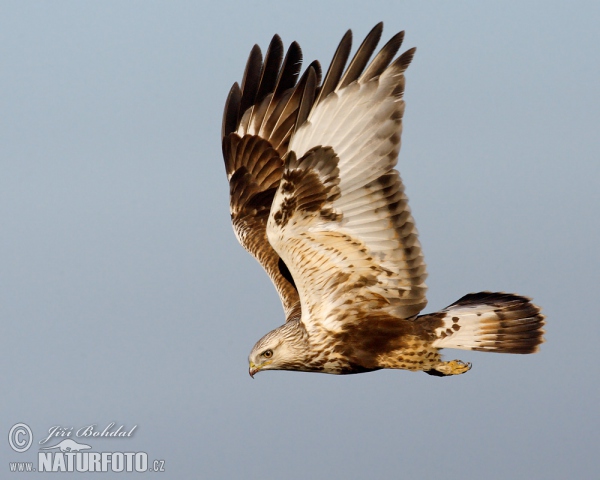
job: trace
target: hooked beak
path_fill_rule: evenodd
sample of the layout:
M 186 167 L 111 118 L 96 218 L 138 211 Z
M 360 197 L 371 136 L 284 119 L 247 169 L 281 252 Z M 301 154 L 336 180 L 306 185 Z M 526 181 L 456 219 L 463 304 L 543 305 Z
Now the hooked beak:
M 253 364 L 255 363 L 251 362 L 250 361 L 249 368 L 249 374 L 253 379 L 254 377 L 254 376 L 260 369 L 260 368 Z

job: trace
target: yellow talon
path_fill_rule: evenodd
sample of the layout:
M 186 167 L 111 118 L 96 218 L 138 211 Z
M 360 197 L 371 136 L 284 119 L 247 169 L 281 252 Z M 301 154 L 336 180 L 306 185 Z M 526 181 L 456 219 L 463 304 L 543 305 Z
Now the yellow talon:
M 472 365 L 470 362 L 465 363 L 459 360 L 454 360 L 447 362 L 443 362 L 439 365 L 434 366 L 435 370 L 445 375 L 455 375 L 462 374 L 470 370 Z
M 470 362 L 465 363 L 459 360 L 454 360 L 449 362 L 451 369 L 451 373 L 454 374 L 461 374 L 466 372 L 470 370 L 472 365 Z

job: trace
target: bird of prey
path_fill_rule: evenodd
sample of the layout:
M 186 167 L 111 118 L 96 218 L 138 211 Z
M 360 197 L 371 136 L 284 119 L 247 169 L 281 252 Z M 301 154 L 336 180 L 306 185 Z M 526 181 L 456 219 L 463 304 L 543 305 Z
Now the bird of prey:
M 222 146 L 230 192 L 230 214 L 237 240 L 255 257 L 269 275 L 280 296 L 286 316 L 286 322 L 260 339 L 249 354 L 249 375 L 265 370 L 285 370 L 345 374 L 368 372 L 385 368 L 421 371 L 438 376 L 462 374 L 472 366 L 459 360 L 443 361 L 439 349 L 448 348 L 519 354 L 534 353 L 543 341 L 544 315 L 528 298 L 516 294 L 484 292 L 468 294 L 439 312 L 419 315 L 426 304 L 426 268 L 415 225 L 398 171 L 394 169 L 398 157 L 404 109 L 405 72 L 414 55 L 414 47 L 396 57 L 405 33 L 395 34 L 370 61 L 384 29 L 381 22 L 371 30 L 347 66 L 352 40 L 351 30 L 344 35 L 323 78 L 319 62 L 313 61 L 298 79 L 303 57 L 299 45 L 294 41 L 285 54 L 280 36 L 274 36 L 264 57 L 256 44 L 250 53 L 241 85 L 234 83 L 227 97 L 222 124 Z

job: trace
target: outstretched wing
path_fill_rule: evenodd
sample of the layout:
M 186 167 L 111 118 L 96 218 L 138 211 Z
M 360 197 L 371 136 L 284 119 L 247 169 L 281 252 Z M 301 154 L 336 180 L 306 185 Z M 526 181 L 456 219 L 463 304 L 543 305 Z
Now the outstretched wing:
M 300 69 L 302 56 L 300 48 L 295 42 L 291 45 L 282 64 L 283 46 L 280 37 L 275 34 L 263 61 L 262 53 L 257 45 L 252 49 L 246 67 L 241 88 L 236 83 L 232 86 L 225 107 L 222 130 L 222 145 L 227 175 L 230 186 L 230 212 L 234 230 L 239 241 L 259 262 L 271 278 L 280 296 L 288 320 L 300 317 L 299 297 L 292 277 L 287 267 L 270 245 L 266 233 L 266 225 L 272 202 L 283 172 L 283 157 L 287 151 L 291 135 L 299 121 L 305 120 L 308 109 L 313 103 L 317 85 L 320 80 L 320 65 L 316 62 L 312 63 L 300 81 L 296 83 Z
M 426 270 L 415 226 L 398 172 L 394 169 L 399 151 L 403 112 L 404 72 L 412 59 L 415 49 L 409 50 L 394 60 L 403 38 L 403 31 L 393 37 L 367 66 L 368 61 L 377 45 L 382 29 L 381 23 L 370 32 L 342 76 L 345 59 L 340 69 L 338 59 L 344 56 L 336 54 L 307 120 L 291 138 L 282 178 L 273 202 L 267 228 L 270 243 L 285 262 L 295 280 L 302 306 L 302 320 L 308 329 L 317 325 L 332 330 L 374 309 L 404 318 L 413 317 L 426 306 Z

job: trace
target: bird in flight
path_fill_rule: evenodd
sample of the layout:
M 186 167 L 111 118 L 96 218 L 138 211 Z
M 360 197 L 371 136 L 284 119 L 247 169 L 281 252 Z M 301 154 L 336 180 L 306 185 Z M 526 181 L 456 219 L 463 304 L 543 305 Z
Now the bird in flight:
M 426 304 L 426 266 L 413 219 L 398 171 L 394 169 L 398 158 L 404 109 L 405 72 L 415 53 L 414 47 L 397 56 L 405 32 L 394 35 L 370 61 L 384 29 L 381 22 L 368 34 L 347 66 L 352 40 L 351 30 L 344 35 L 323 78 L 319 61 L 312 62 L 299 79 L 303 52 L 294 41 L 285 54 L 281 38 L 275 34 L 264 57 L 256 44 L 250 53 L 241 84 L 234 83 L 227 97 L 222 124 L 222 146 L 230 192 L 230 210 L 234 231 L 241 245 L 249 251 L 268 273 L 280 296 L 287 321 L 261 338 L 249 354 L 249 375 L 265 370 L 285 370 L 342 374 L 367 372 L 385 368 L 421 371 L 438 376 L 462 374 L 472 368 L 469 362 L 441 360 L 440 348 L 526 354 L 535 352 L 543 341 L 544 315 L 528 298 L 516 294 L 484 292 L 468 294 L 439 312 L 419 315 Z

